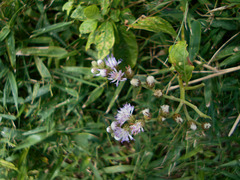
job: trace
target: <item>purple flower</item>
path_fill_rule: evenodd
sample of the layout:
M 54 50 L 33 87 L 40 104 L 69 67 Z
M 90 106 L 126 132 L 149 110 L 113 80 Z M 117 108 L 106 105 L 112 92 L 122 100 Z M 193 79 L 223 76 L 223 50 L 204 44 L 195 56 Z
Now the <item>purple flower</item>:
M 114 67 L 114 70 L 113 71 L 109 73 L 109 75 L 108 79 L 113 81 L 110 82 L 113 83 L 114 81 L 117 87 L 119 83 L 119 81 L 123 81 L 127 80 L 127 78 L 123 78 L 124 74 L 121 69 L 120 71 L 119 69 L 119 73 Z
M 131 131 L 132 132 L 130 133 L 135 135 L 141 132 L 141 131 L 144 132 L 144 130 L 142 126 L 142 123 L 138 121 L 139 122 L 137 122 L 134 124 L 130 126 Z
M 122 123 L 123 125 L 125 121 L 129 120 L 132 115 L 134 108 L 134 106 L 132 106 L 129 104 L 125 104 L 122 109 L 121 107 L 119 111 L 118 109 L 118 112 L 116 116 L 117 121 L 118 121 L 121 127 Z
M 118 62 L 112 54 L 111 55 L 111 56 L 108 55 L 106 60 L 105 58 L 105 61 L 106 65 L 112 69 L 115 69 L 119 63 L 120 64 L 122 61 L 123 60 L 118 60 Z
M 115 131 L 114 132 L 114 137 L 117 141 L 121 141 L 121 143 L 125 141 L 129 142 L 129 140 L 134 140 L 134 139 L 129 132 L 130 131 L 125 130 L 125 129 L 120 127 L 116 127 Z

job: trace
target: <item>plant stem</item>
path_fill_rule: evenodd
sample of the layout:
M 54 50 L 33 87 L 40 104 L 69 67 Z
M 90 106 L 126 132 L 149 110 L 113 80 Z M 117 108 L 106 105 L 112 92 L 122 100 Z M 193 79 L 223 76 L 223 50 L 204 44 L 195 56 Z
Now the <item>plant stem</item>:
M 180 99 L 185 100 L 185 91 L 182 80 L 179 76 L 178 78 L 180 90 Z M 179 113 L 179 112 L 181 109 L 183 105 L 183 101 L 182 103 L 181 101 L 177 108 L 175 112 L 175 114 Z
M 202 82 L 201 84 L 193 86 L 189 86 L 185 87 L 185 90 L 193 90 L 198 89 L 205 86 L 204 82 L 203 84 Z

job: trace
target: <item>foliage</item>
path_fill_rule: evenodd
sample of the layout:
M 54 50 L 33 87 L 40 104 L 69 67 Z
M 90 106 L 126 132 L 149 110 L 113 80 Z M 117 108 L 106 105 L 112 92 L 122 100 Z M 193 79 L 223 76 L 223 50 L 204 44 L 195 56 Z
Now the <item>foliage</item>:
M 67 1 L 59 0 L 52 1 L 30 0 L 3 0 L 0 4 L 0 115 L 0 179 L 197 179 L 240 179 L 239 162 L 239 131 L 238 127 L 228 136 L 235 121 L 240 118 L 239 45 L 240 36 L 239 15 L 240 2 L 236 0 L 211 1 L 207 0 L 190 1 L 150 0 L 137 1 L 127 0 L 71 0 Z M 137 117 L 143 109 L 150 108 L 151 118 L 145 121 L 144 131 L 134 136 L 135 141 L 119 143 L 105 130 L 113 121 L 119 108 L 128 103 L 134 105 Z M 130 82 L 131 78 L 120 83 L 118 87 L 108 82 L 107 78 L 93 75 L 91 71 L 93 61 L 106 58 L 108 54 L 113 54 L 117 60 L 122 59 L 119 70 L 125 71 L 125 66 L 129 65 L 135 72 L 134 77 L 143 83 L 140 87 L 133 87 Z M 161 121 L 162 115 L 159 108 L 164 104 L 170 105 L 170 113 L 165 121 Z M 149 87 L 145 81 L 148 76 L 155 76 L 155 87 Z M 156 89 L 160 89 L 164 93 L 160 98 L 153 96 Z M 205 130 L 200 126 L 207 122 L 211 124 L 211 129 Z M 175 116 L 184 118 L 183 124 L 174 122 Z M 198 126 L 195 131 L 191 129 L 191 122 Z

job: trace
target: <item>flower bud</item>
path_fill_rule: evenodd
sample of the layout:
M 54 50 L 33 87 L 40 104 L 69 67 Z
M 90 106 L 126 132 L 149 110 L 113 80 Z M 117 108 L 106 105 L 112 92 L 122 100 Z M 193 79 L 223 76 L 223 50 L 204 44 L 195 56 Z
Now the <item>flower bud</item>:
M 174 114 L 173 117 L 174 121 L 180 124 L 181 122 L 182 124 L 183 120 L 180 114 Z
M 157 89 L 155 90 L 153 95 L 158 98 L 159 98 L 163 95 L 161 90 L 159 89 Z
M 210 123 L 206 123 L 206 122 L 202 124 L 202 128 L 205 130 L 208 130 L 211 126 L 211 124 Z
M 161 108 L 161 115 L 165 117 L 168 116 L 169 112 L 169 105 L 162 105 Z
M 144 109 L 142 112 L 144 116 L 144 118 L 149 120 L 150 118 L 151 120 L 152 115 L 149 110 L 150 109 Z
M 96 75 L 96 76 L 100 76 L 105 77 L 107 76 L 107 69 L 98 69 L 99 73 L 97 74 Z
M 93 61 L 91 62 L 92 66 L 93 67 L 97 68 L 98 67 L 98 63 L 95 61 Z
M 96 69 L 95 67 L 91 69 L 91 71 L 93 74 L 97 74 L 99 72 L 97 68 Z
M 97 62 L 98 67 L 101 69 L 105 68 L 105 64 L 103 60 L 99 59 Z
M 130 82 L 130 84 L 134 86 L 135 87 L 139 87 L 141 85 L 141 81 L 138 79 L 132 79 Z
M 158 116 L 158 121 L 162 122 L 166 120 L 166 118 L 162 116 Z
M 197 128 L 196 124 L 194 122 L 190 122 L 189 124 L 190 128 L 191 129 L 195 131 Z
M 132 79 L 134 75 L 134 73 L 130 66 L 128 65 L 129 66 L 125 67 L 126 69 L 125 73 L 127 78 L 130 79 Z
M 155 85 L 155 78 L 152 76 L 148 76 L 146 80 L 146 83 L 149 88 L 153 88 Z

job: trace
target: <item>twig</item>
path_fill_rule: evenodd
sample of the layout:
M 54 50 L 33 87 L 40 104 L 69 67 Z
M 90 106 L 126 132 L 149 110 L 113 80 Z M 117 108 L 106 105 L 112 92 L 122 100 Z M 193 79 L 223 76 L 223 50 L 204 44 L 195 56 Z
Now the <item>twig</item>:
M 213 60 L 221 49 L 230 41 L 238 35 L 239 35 L 240 32 L 239 32 L 233 36 L 220 47 L 215 53 L 209 61 L 208 64 L 209 65 Z
M 219 76 L 225 74 L 236 71 L 240 70 L 240 66 L 236 66 L 238 67 L 229 68 L 224 70 L 222 70 L 217 73 L 206 76 L 195 80 L 190 81 L 188 84 L 194 84 L 202 81 L 208 79 Z M 168 89 L 169 91 L 179 88 L 179 85 L 175 85 L 177 86 L 173 86 Z M 185 86 L 185 83 L 184 84 Z
M 240 120 L 240 113 L 236 120 L 229 133 L 228 136 L 229 137 L 232 135 L 236 127 Z

